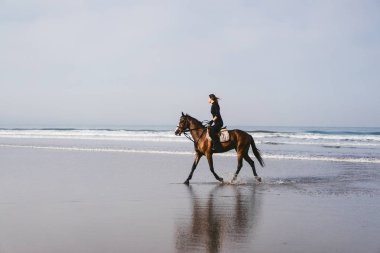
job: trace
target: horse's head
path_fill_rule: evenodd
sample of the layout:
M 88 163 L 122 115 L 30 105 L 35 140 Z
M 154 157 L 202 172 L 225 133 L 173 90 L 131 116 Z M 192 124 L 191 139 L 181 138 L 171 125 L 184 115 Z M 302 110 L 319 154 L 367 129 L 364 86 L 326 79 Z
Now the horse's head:
M 182 111 L 182 114 L 180 118 L 178 126 L 175 132 L 175 136 L 176 135 L 180 136 L 185 130 L 190 128 L 190 124 L 188 119 L 188 115 L 187 114 L 185 115 Z

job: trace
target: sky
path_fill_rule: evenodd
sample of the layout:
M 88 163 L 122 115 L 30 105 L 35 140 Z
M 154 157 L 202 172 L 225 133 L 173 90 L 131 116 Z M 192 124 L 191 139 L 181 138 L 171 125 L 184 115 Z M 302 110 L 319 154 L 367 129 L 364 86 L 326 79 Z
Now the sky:
M 242 0 L 162 1 L 38 0 L 0 0 L 0 127 L 34 126 L 66 126 L 176 125 L 182 111 L 202 120 L 211 119 L 210 106 L 207 102 L 208 94 L 213 93 L 220 97 L 221 114 L 226 125 L 282 126 L 337 126 L 380 127 L 380 2 L 367 0 L 328 0 L 312 1 L 302 0 L 266 1 Z

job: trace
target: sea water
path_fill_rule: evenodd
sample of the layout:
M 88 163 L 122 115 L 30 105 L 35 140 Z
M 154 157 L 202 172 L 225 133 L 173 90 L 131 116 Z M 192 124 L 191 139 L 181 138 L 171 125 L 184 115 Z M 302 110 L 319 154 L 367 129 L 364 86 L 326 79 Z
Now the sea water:
M 148 153 L 157 154 L 190 155 L 194 154 L 193 145 L 185 136 L 174 136 L 174 127 L 168 126 L 154 127 L 148 126 L 101 129 L 97 128 L 88 129 L 64 128 L 39 128 L 0 129 L 0 146 L 33 148 L 38 149 L 54 149 L 109 152 Z M 246 131 L 253 136 L 257 146 L 262 152 L 264 158 L 283 160 L 302 160 L 380 164 L 380 128 L 309 127 L 255 127 L 243 126 L 238 128 Z M 234 150 L 220 156 L 234 156 Z

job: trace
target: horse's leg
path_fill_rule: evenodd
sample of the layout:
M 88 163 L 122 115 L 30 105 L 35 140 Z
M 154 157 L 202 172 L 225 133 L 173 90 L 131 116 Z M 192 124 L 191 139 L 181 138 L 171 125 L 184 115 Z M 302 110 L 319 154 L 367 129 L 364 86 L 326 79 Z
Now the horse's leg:
M 192 166 L 191 172 L 190 173 L 187 179 L 184 183 L 187 184 L 189 184 L 189 180 L 190 181 L 197 166 L 201 157 L 202 157 L 202 154 L 199 154 L 198 151 L 195 155 L 194 162 Z
M 207 156 L 206 154 L 209 165 L 210 169 L 214 176 L 218 181 L 223 182 L 223 178 L 219 177 L 215 172 L 214 170 L 213 163 L 212 154 L 207 154 Z
M 254 161 L 252 160 L 248 154 L 247 152 L 244 157 L 245 160 L 249 163 L 252 168 L 252 170 L 256 180 L 259 182 L 261 182 L 262 181 L 261 177 L 258 176 L 256 172 Z
M 237 169 L 234 176 L 232 181 L 235 181 L 240 171 L 243 166 L 243 158 L 242 154 L 238 153 L 237 158 L 238 158 L 238 162 Z

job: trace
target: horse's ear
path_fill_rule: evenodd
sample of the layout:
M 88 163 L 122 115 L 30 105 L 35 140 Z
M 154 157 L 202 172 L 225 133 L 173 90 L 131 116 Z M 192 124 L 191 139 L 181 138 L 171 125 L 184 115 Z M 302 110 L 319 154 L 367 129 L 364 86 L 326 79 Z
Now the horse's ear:
M 182 116 L 185 116 L 183 112 L 182 111 Z

